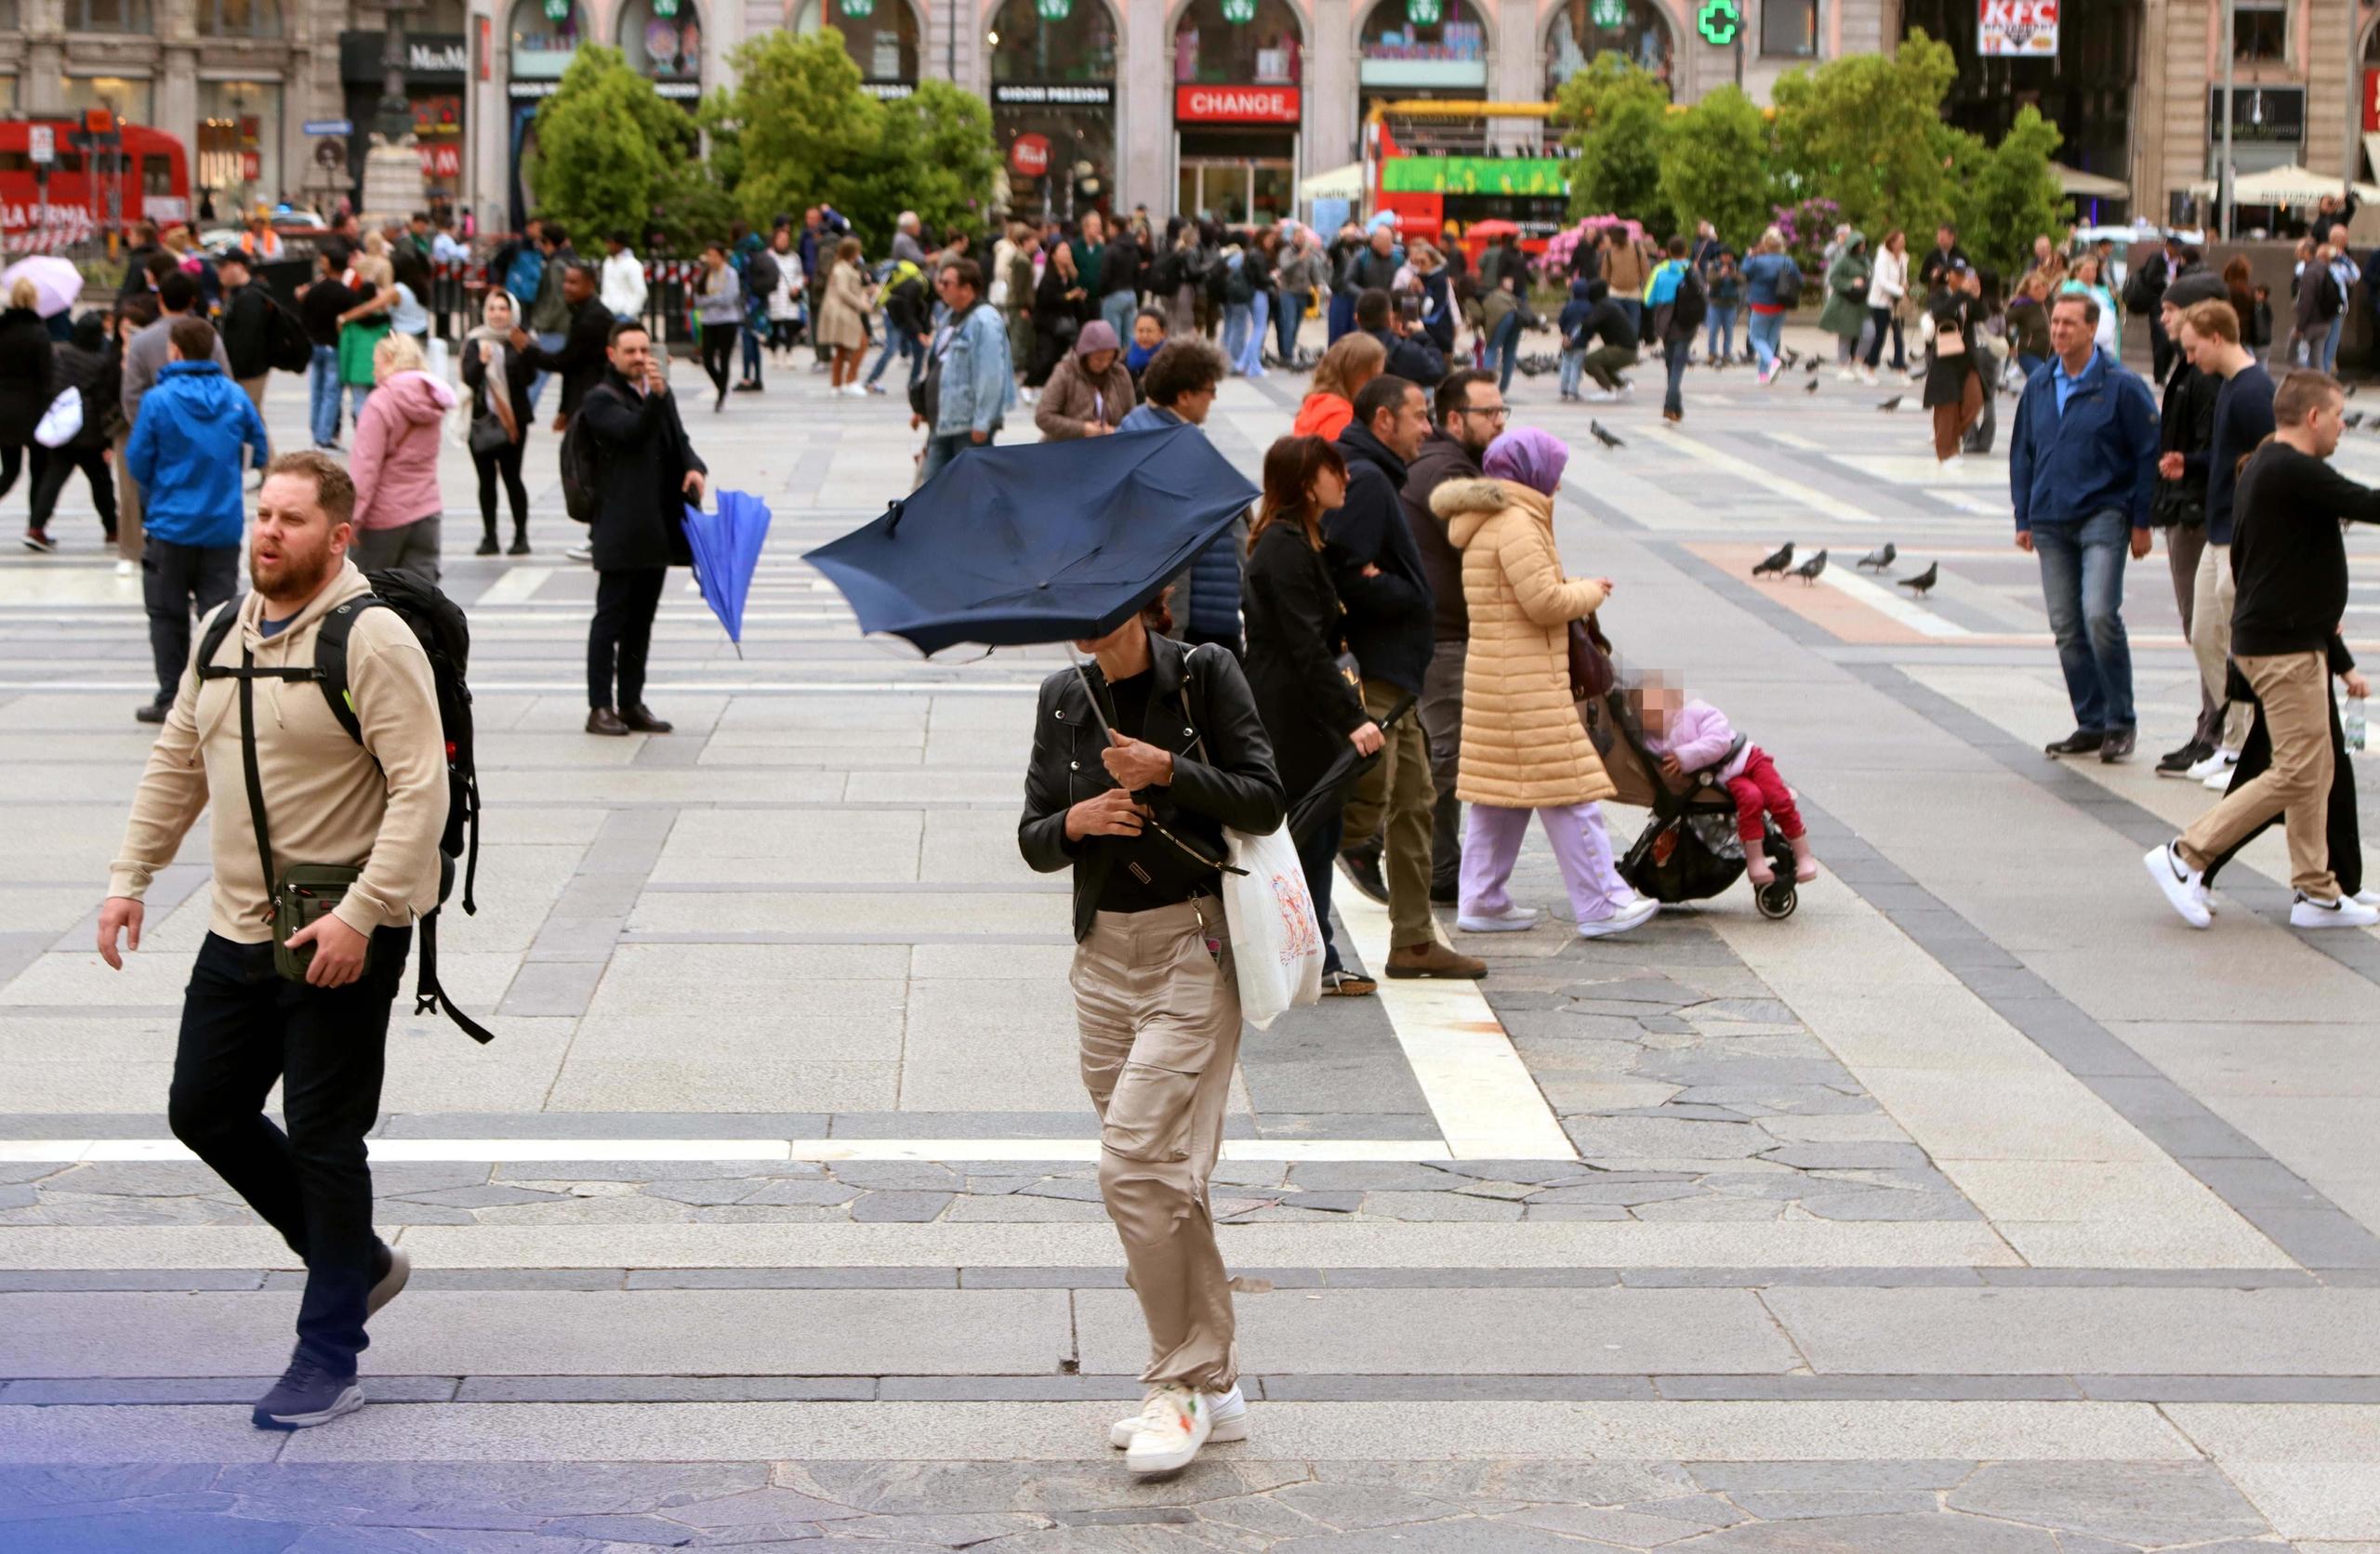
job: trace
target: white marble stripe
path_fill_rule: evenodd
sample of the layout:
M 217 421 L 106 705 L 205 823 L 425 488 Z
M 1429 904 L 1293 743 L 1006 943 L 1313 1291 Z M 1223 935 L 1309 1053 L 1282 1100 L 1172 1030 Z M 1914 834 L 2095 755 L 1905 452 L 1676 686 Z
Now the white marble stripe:
M 1932 639 L 1953 639 L 1973 636 L 1969 629 L 1862 575 L 1837 567 L 1829 569 L 1818 580 L 1894 621 Z
M 1700 462 L 1745 481 L 1794 500 L 1815 513 L 1844 521 L 1872 524 L 1882 521 L 1880 516 L 1749 460 L 1736 456 L 1673 429 L 1657 434 Z
M 1477 981 L 1450 980 L 1389 980 L 1384 971 L 1391 947 L 1388 912 L 1342 878 L 1333 889 L 1333 905 L 1365 968 L 1379 980 L 1378 998 L 1454 1159 L 1571 1160 L 1577 1152 L 1515 1049 Z M 1556 933 L 1567 930 L 1549 920 L 1536 932 Z

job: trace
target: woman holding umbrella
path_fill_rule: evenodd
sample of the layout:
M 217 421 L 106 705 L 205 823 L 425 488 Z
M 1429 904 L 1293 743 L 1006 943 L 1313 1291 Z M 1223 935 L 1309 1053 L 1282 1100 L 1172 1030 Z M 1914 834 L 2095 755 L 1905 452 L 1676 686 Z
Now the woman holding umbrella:
M 1208 1197 L 1241 1028 L 1240 995 L 1219 891 L 1225 827 L 1263 836 L 1281 824 L 1286 803 L 1266 732 L 1237 660 L 1221 646 L 1192 647 L 1158 634 L 1165 625 L 1163 598 L 1108 634 L 1074 644 L 1098 661 L 1093 668 L 1059 670 L 1041 685 L 1019 839 L 1024 859 L 1039 873 L 1073 870 L 1073 970 L 1082 1073 L 1101 1122 L 1100 1189 L 1119 1234 L 1152 1342 L 1144 1410 L 1110 1432 L 1135 1474 L 1171 1472 L 1187 1465 L 1209 1439 L 1245 1440 L 1231 1293 Z
M 1289 436 L 1276 441 L 1263 461 L 1263 497 L 1251 522 L 1242 601 L 1251 689 L 1275 750 L 1284 789 L 1292 796 L 1309 794 L 1349 752 L 1367 757 L 1381 750 L 1384 736 L 1341 665 L 1342 608 L 1323 559 L 1322 516 L 1344 500 L 1347 476 L 1344 460 L 1332 443 L 1318 436 Z M 1335 801 L 1295 840 L 1324 942 L 1324 992 L 1326 996 L 1363 996 L 1376 992 L 1376 981 L 1344 971 L 1329 926 L 1330 887 L 1342 829 L 1342 801 Z

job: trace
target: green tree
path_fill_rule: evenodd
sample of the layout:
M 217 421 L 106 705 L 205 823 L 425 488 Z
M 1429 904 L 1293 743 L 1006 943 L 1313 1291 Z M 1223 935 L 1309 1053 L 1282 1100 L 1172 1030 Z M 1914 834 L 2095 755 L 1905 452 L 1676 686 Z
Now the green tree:
M 720 120 L 735 125 L 736 173 L 730 185 L 737 209 L 757 228 L 777 213 L 829 202 L 841 208 L 840 182 L 873 160 L 881 139 L 884 107 L 862 90 L 860 71 L 846 50 L 840 33 L 830 27 L 802 35 L 774 29 L 738 46 L 734 57 L 739 82 L 717 111 Z M 863 234 L 883 240 L 890 231 L 866 227 Z
M 1562 144 L 1575 154 L 1570 179 L 1570 213 L 1574 217 L 1610 213 L 1637 219 L 1650 228 L 1664 229 L 1671 223 L 1661 184 L 1661 163 L 1668 128 L 1668 88 L 1656 77 L 1620 54 L 1606 51 L 1561 85 L 1554 121 L 1565 129 Z
M 540 105 L 536 121 L 538 152 L 528 178 L 539 211 L 581 232 L 641 231 L 653 216 L 657 195 L 678 177 L 677 169 L 694 165 L 697 138 L 694 121 L 681 109 L 659 98 L 648 78 L 628 66 L 619 49 L 589 45 L 579 48 L 554 93 Z
M 2050 163 L 2063 138 L 2057 126 L 2027 105 L 1997 146 L 1987 149 L 1977 138 L 1953 131 L 1945 148 L 1952 174 L 1952 206 L 1964 248 L 1977 260 L 2011 276 L 2029 258 L 2034 238 L 2044 233 L 2059 239 L 2069 223 L 2068 203 Z
M 1772 159 L 1769 126 L 1760 109 L 1739 88 L 1729 84 L 1714 90 L 1683 113 L 1670 115 L 1658 168 L 1659 201 L 1673 212 L 1682 229 L 1699 220 L 1711 220 L 1722 240 L 1741 249 L 1755 239 L 1771 216 L 1770 164 Z
M 902 210 L 916 211 L 935 242 L 945 225 L 977 219 L 991 198 L 999 164 L 989 109 L 982 99 L 949 83 L 926 79 L 908 98 L 883 105 L 874 148 L 830 180 L 834 203 L 865 235 L 884 244 Z
M 1873 240 L 1896 226 L 1913 233 L 1930 230 L 1952 211 L 1950 171 L 1944 165 L 1940 105 L 1957 70 L 1950 48 L 1914 29 L 1893 55 L 1858 54 L 1783 74 L 1774 87 L 1778 171 L 1785 185 L 1798 196 L 1822 195 L 1837 202 L 1844 219 Z

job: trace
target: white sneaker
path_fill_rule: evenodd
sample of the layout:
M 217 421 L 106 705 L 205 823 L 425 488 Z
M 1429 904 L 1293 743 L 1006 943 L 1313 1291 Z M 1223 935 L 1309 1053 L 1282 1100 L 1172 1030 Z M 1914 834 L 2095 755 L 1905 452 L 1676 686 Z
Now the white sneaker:
M 2352 899 L 2358 903 L 2370 906 L 2380 907 L 2380 889 L 2367 889 L 2356 893 Z
M 2220 794 L 2228 792 L 2236 771 L 2232 766 L 2226 766 L 2204 777 L 2202 786 L 2209 791 Z
M 1639 897 L 1630 905 L 1619 908 L 1606 918 L 1578 924 L 1578 933 L 1581 938 L 1592 939 L 1613 936 L 1626 932 L 1652 918 L 1658 911 L 1658 902 Z
M 134 574 L 136 568 L 135 563 L 128 560 L 120 559 L 115 564 L 115 575 L 119 577 L 128 577 Z
M 2228 773 L 2239 758 L 2238 752 L 2219 749 L 2188 768 L 2184 773 L 2186 779 L 2203 782 L 2208 778 L 2218 773 L 2224 774 L 2227 784 Z
M 1955 454 L 1947 459 L 1939 461 L 1938 468 L 1944 471 L 1956 471 L 1963 470 L 1966 462 L 1964 453 Z
M 1848 366 L 1839 370 L 1835 375 L 1838 381 L 1846 382 L 1858 381 L 1858 374 Z
M 1236 1384 L 1226 1393 L 1204 1395 L 1211 1428 L 1207 1440 L 1215 1442 L 1244 1442 L 1249 1436 L 1248 1407 L 1240 1388 Z M 1146 1404 L 1142 1413 L 1116 1421 L 1111 1428 L 1110 1445 L 1117 1450 L 1130 1449 L 1133 1435 L 1142 1429 L 1146 1414 Z
M 2202 872 L 2187 869 L 2170 843 L 2152 848 L 2144 856 L 2144 865 L 2178 915 L 2192 928 L 2203 929 L 2210 926 L 2212 916 L 2202 900 Z
M 1878 386 L 1879 380 L 1877 374 L 1871 369 L 1861 368 L 1858 374 L 1858 381 L 1867 386 Z
M 1635 387 L 1632 381 L 1622 379 L 1618 391 L 1620 397 L 1623 399 L 1633 396 L 1635 390 Z
M 1540 914 L 1535 909 L 1514 905 L 1498 914 L 1458 915 L 1457 925 L 1461 931 L 1482 933 L 1521 931 L 1534 928 Z
M 2317 901 L 2299 891 L 2293 903 L 2290 921 L 2294 928 L 2307 929 L 2366 928 L 2380 924 L 2380 908 L 2342 897 L 2327 902 Z
M 1588 391 L 1583 397 L 1586 403 L 1606 403 L 1614 402 L 1618 397 L 1613 392 L 1600 388 Z
M 1206 1398 L 1196 1389 L 1169 1382 L 1152 1390 L 1127 1446 L 1127 1467 L 1133 1474 L 1149 1475 L 1177 1471 L 1190 1464 L 1211 1435 L 1213 1419 Z
M 564 552 L 565 559 L 575 561 L 591 561 L 592 552 L 591 543 L 570 547 Z

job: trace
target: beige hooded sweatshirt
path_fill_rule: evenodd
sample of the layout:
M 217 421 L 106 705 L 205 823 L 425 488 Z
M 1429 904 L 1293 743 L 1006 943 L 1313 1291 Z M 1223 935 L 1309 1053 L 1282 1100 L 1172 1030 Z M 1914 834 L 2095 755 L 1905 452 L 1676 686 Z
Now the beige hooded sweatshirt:
M 443 729 L 428 659 L 408 626 L 390 610 L 375 608 L 358 615 L 348 638 L 350 695 L 363 737 L 360 744 L 339 726 L 319 684 L 263 678 L 254 682 L 258 769 L 275 863 L 359 866 L 364 874 L 333 914 L 359 932 L 405 925 L 437 904 L 441 872 L 437 848 L 446 817 L 448 793 Z M 213 933 L 240 943 L 270 941 L 270 899 L 246 798 L 236 679 L 199 680 L 193 657 L 141 777 L 119 859 L 112 866 L 109 895 L 141 898 L 156 872 L 170 863 L 192 824 L 212 801 Z M 361 571 L 349 560 L 276 637 L 259 635 L 263 599 L 252 591 L 235 602 L 236 623 L 215 655 L 217 665 L 237 668 L 245 644 L 259 666 L 311 666 L 319 621 L 339 603 L 371 591 Z

